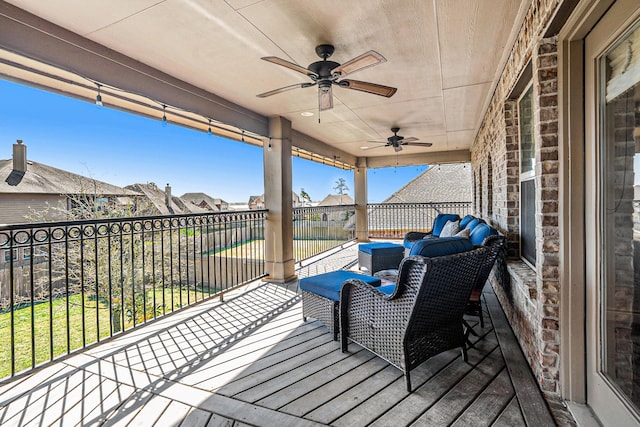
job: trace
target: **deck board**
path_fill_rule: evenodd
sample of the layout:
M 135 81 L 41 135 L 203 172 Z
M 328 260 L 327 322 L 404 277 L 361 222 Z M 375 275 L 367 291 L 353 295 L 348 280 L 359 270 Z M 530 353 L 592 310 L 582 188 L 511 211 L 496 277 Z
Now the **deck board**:
M 181 427 L 207 427 L 209 424 L 212 417 L 212 413 L 196 408 L 190 408 L 189 412 L 179 424 L 175 424 Z
M 242 378 L 249 380 L 238 384 L 239 380 L 228 385 L 234 387 L 230 389 L 236 391 L 239 386 L 243 386 L 243 391 L 233 393 L 234 397 L 244 401 L 255 402 L 298 381 L 317 378 L 317 373 L 327 367 L 332 365 L 347 364 L 348 368 L 353 368 L 364 360 L 369 360 L 372 356 L 367 352 L 362 354 L 358 353 L 350 354 L 336 351 L 334 342 L 332 341 L 323 346 L 326 352 L 320 357 L 315 357 L 314 351 L 299 355 L 304 356 L 305 362 L 295 365 L 284 359 L 277 365 L 266 371 Z M 225 386 L 219 390 L 222 394 L 228 394 L 230 390 Z M 256 382 L 255 386 L 245 389 L 245 384 Z M 274 372 L 281 372 L 275 376 Z
M 495 326 L 498 340 L 515 390 L 522 413 L 527 423 L 543 426 L 551 426 L 555 424 L 551 414 L 530 369 L 517 368 L 527 364 L 525 357 L 512 332 L 505 315 L 498 303 L 497 298 L 485 295 L 485 300 L 491 316 L 492 322 Z
M 341 361 L 276 392 L 256 402 L 258 404 L 298 416 L 302 416 L 316 408 L 326 401 L 341 394 L 350 385 L 359 383 L 367 378 L 376 374 L 387 366 L 387 363 L 368 352 L 360 352 Z
M 469 363 L 462 361 L 459 350 L 452 350 L 433 357 L 411 372 L 414 393 L 407 393 L 402 372 L 353 342 L 345 354 L 319 321 L 302 322 L 301 302 L 295 282 L 286 286 L 256 282 L 226 295 L 224 303 L 214 299 L 180 311 L 0 385 L 0 425 L 181 425 L 185 427 L 301 426 L 432 425 L 479 426 L 544 425 L 551 419 L 549 413 L 536 420 L 534 413 L 547 410 L 540 393 L 492 292 L 486 290 L 485 327 L 481 329 L 477 317 L 467 319 L 478 336 L 470 336 Z M 346 266 L 354 257 L 337 254 L 335 262 Z M 310 266 L 303 275 L 311 273 L 314 267 Z
M 478 427 L 491 425 L 493 422 L 509 403 L 515 395 L 507 370 L 503 368 L 498 375 L 464 412 L 452 425 L 455 427 Z
M 494 351 L 490 356 L 485 359 L 473 369 L 460 381 L 448 391 L 432 406 L 420 417 L 416 421 L 416 425 L 449 425 L 469 406 L 482 391 L 500 372 L 504 366 L 501 355 Z
M 498 427 L 512 427 L 525 426 L 527 425 L 525 421 L 521 411 L 520 406 L 516 397 L 514 397 L 510 402 L 505 409 L 500 415 L 496 421 L 491 426 Z
M 375 426 L 380 426 L 391 425 L 394 421 L 401 425 L 409 425 L 436 402 L 476 366 L 484 361 L 486 354 L 473 350 L 469 352 L 467 364 L 463 361 L 459 357 L 418 387 L 418 383 L 415 384 L 416 389 L 394 407 L 387 411 L 371 425 Z M 495 345 L 490 357 L 494 360 L 497 359 L 499 351 Z

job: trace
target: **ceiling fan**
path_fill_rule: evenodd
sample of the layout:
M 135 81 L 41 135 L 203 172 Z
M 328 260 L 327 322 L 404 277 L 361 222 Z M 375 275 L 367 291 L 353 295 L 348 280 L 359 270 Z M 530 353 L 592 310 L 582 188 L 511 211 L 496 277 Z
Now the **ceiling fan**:
M 310 78 L 311 82 L 300 83 L 284 87 L 259 94 L 257 96 L 263 98 L 296 88 L 305 88 L 318 85 L 319 107 L 320 111 L 331 109 L 333 105 L 333 99 L 332 86 L 336 85 L 343 88 L 350 89 L 387 97 L 393 96 L 397 90 L 396 88 L 362 81 L 347 79 L 338 80 L 346 75 L 387 61 L 385 58 L 377 52 L 371 50 L 342 64 L 327 60 L 334 52 L 334 46 L 327 44 L 320 44 L 315 49 L 316 53 L 322 60 L 314 62 L 306 68 L 280 58 L 272 56 L 260 58 L 266 61 L 282 66 L 306 75 Z
M 419 142 L 418 138 L 412 137 L 408 137 L 406 138 L 397 134 L 400 129 L 399 127 L 394 127 L 390 129 L 395 135 L 388 137 L 386 142 L 382 141 L 369 141 L 367 142 L 379 143 L 383 143 L 386 145 L 375 147 L 368 147 L 363 149 L 370 149 L 384 147 L 388 146 L 393 147 L 396 152 L 402 151 L 402 146 L 408 145 L 415 146 L 428 147 L 432 146 L 432 143 L 423 142 Z

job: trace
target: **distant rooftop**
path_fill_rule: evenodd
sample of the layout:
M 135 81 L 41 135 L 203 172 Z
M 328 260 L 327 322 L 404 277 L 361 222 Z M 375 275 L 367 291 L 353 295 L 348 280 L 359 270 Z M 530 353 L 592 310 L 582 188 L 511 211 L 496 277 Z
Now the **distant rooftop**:
M 166 198 L 167 194 L 154 183 L 141 184 L 137 183 L 125 187 L 125 188 L 144 194 L 148 200 L 152 203 L 160 215 L 177 214 L 200 213 L 207 213 L 209 211 L 190 202 L 185 201 L 180 198 L 175 196 L 171 196 L 171 204 L 167 206 L 167 202 Z
M 457 164 L 446 164 L 430 166 L 427 170 L 406 184 L 386 199 L 383 203 L 422 203 L 433 202 L 437 203 L 446 202 L 471 202 L 473 197 L 472 194 L 472 172 L 469 163 L 459 163 Z
M 70 194 L 98 194 L 108 196 L 140 196 L 140 193 L 123 188 L 94 179 L 63 170 L 33 161 L 27 161 L 27 169 L 25 173 L 13 170 L 13 159 L 0 160 L 0 193 L 41 194 L 53 194 L 57 195 Z

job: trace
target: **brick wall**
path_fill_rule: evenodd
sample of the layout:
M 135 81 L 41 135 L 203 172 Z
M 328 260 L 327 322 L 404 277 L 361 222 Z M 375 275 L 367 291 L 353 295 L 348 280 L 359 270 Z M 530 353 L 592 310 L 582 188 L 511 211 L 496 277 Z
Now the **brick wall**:
M 474 199 L 484 201 L 475 205 L 476 212 L 508 236 L 509 272 L 512 277 L 509 285 L 493 282 L 493 286 L 543 392 L 558 397 L 559 359 L 560 346 L 559 333 L 559 260 L 558 199 L 558 121 L 557 47 L 555 39 L 543 39 L 541 35 L 559 4 L 559 0 L 534 0 L 528 12 L 471 150 L 471 156 L 474 175 L 484 181 L 475 186 L 483 192 Z M 534 269 L 519 260 L 519 218 L 520 212 L 519 195 L 519 152 L 517 103 L 512 92 L 529 61 L 531 62 L 533 78 L 535 134 L 536 236 L 536 264 Z M 492 200 L 492 207 L 482 203 L 488 200 Z M 485 173 L 490 166 L 491 174 Z

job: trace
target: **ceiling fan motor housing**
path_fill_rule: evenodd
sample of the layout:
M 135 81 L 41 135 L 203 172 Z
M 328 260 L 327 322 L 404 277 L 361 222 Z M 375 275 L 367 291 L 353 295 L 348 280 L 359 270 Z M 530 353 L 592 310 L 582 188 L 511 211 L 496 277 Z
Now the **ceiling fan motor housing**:
M 331 78 L 332 74 L 331 71 L 339 66 L 340 64 L 336 62 L 332 61 L 323 60 L 321 61 L 317 61 L 309 65 L 308 69 L 313 72 L 319 76 L 318 80 Z
M 394 145 L 394 146 L 398 144 L 398 142 L 404 139 L 404 137 L 396 134 L 401 129 L 398 127 L 394 127 L 390 130 L 395 134 L 392 136 L 387 138 L 390 144 Z

